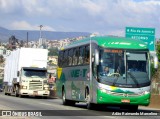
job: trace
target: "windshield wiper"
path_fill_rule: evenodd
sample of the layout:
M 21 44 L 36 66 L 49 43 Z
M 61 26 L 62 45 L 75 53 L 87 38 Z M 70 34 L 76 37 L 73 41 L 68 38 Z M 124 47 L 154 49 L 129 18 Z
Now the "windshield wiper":
M 133 81 L 134 81 L 137 86 L 138 87 L 139 87 L 139 83 L 138 82 L 133 74 L 130 73 L 132 72 L 128 72 L 128 73 Z

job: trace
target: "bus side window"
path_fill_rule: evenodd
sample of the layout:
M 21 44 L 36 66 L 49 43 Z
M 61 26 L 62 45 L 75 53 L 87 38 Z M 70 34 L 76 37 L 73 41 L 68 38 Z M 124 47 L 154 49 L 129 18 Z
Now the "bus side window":
M 64 59 L 64 64 L 63 65 L 65 66 L 63 67 L 68 66 L 68 50 L 67 50 L 65 51 L 64 52 L 64 56 L 63 61 Z
M 89 46 L 86 46 L 85 49 L 85 57 L 84 61 L 85 59 L 85 64 L 89 64 L 90 59 L 89 58 Z
M 78 48 L 75 48 L 73 52 L 74 52 L 73 55 L 73 65 L 77 65 L 78 61 L 78 56 L 79 52 L 78 54 Z
M 59 53 L 58 64 L 60 67 L 63 67 L 63 51 L 60 51 Z
M 85 47 L 80 47 L 79 50 L 79 56 L 78 65 L 82 65 L 84 61 L 84 59 Z
M 79 48 L 77 48 L 76 51 L 76 66 L 78 64 L 79 54 Z
M 72 66 L 72 61 L 73 53 L 73 49 L 70 49 L 69 52 L 68 58 L 69 62 L 69 66 Z

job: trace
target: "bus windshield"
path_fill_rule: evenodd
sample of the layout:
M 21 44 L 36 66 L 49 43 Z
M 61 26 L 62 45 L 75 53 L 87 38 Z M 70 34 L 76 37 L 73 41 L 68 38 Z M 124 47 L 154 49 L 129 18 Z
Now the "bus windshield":
M 113 86 L 124 87 L 142 87 L 150 85 L 149 74 L 149 60 L 147 51 L 135 51 L 116 49 L 100 49 L 100 63 L 98 67 L 98 76 L 99 82 L 105 84 Z

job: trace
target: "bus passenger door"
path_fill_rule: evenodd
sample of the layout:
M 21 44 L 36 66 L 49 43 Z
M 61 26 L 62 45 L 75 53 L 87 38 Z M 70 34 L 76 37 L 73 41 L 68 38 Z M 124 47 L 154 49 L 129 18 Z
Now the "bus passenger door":
M 93 98 L 93 103 L 96 103 L 97 101 L 97 97 L 96 99 L 97 95 L 97 88 L 98 82 L 98 78 L 97 74 L 98 76 L 97 72 L 99 71 L 97 71 L 99 64 L 99 51 L 97 46 L 93 46 L 94 48 L 94 52 L 93 50 L 94 54 L 93 57 L 94 55 L 93 59 L 94 59 L 92 63 L 92 75 L 93 73 L 92 77 L 93 75 L 92 80 L 92 88 L 93 94 L 92 92 Z

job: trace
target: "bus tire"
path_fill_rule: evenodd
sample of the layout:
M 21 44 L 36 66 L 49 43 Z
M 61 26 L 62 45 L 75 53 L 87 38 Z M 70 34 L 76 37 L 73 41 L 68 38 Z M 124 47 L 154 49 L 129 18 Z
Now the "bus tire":
M 85 101 L 86 99 L 87 109 L 91 110 L 94 109 L 94 105 L 95 104 L 91 103 L 90 98 L 90 96 L 88 88 L 86 88 L 85 95 L 85 99 L 86 97 Z
M 62 92 L 62 104 L 64 105 L 68 105 L 69 101 L 68 103 L 68 100 L 66 100 L 65 91 L 63 87 Z
M 71 100 L 68 100 L 68 105 L 74 106 L 76 102 Z

